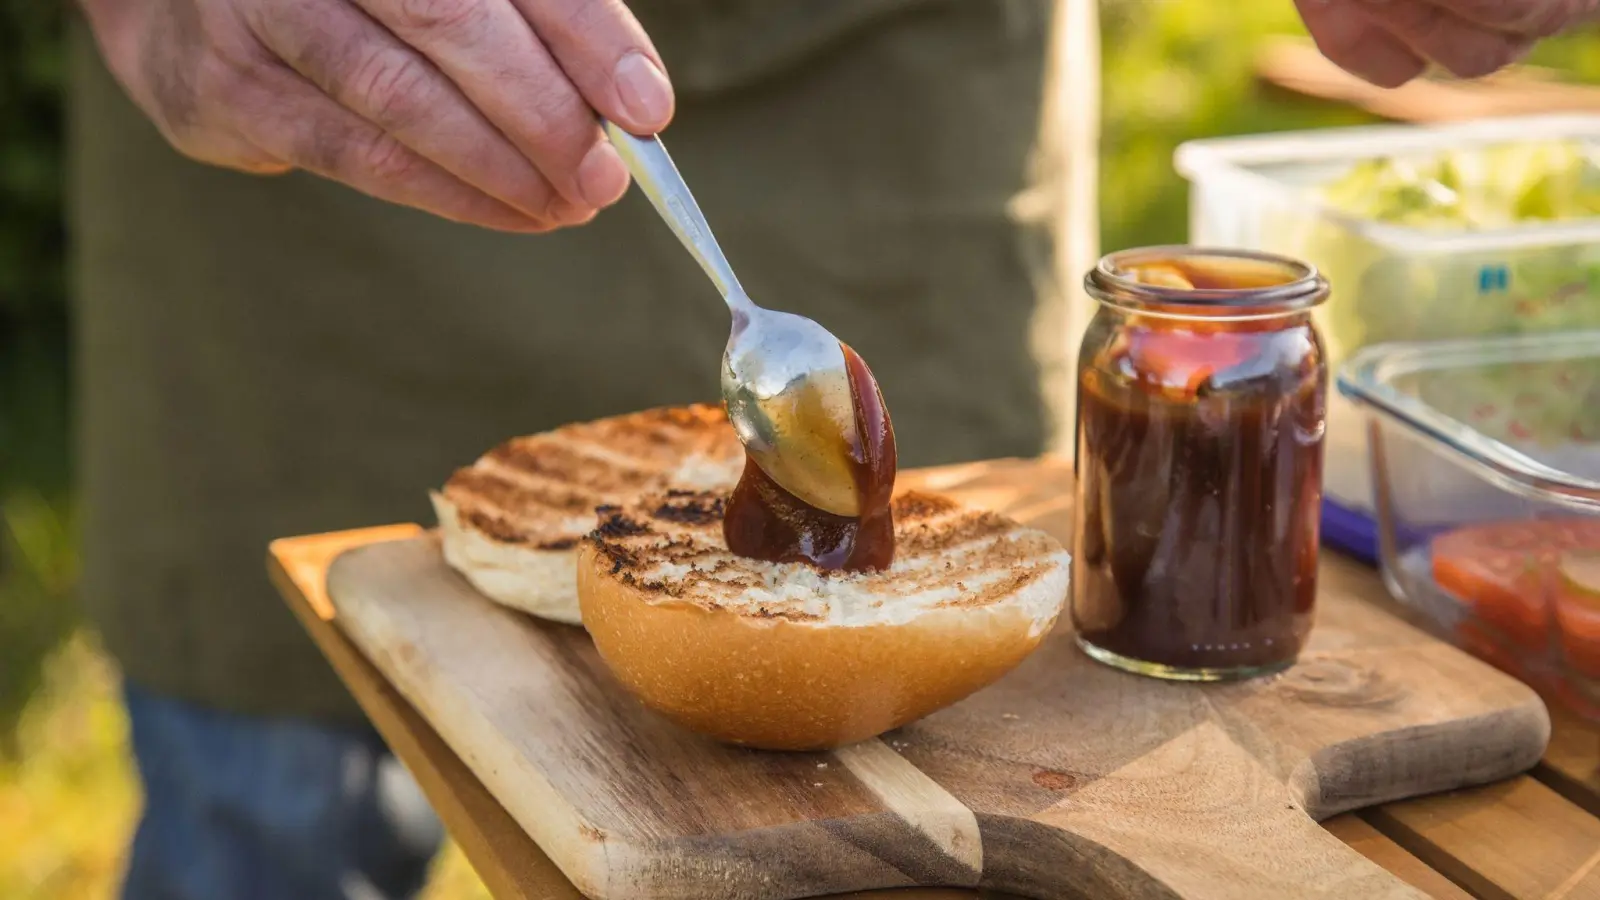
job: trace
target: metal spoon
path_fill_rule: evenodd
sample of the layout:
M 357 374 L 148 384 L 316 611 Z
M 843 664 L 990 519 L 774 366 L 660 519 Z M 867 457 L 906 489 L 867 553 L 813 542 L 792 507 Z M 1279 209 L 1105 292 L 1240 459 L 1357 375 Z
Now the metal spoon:
M 729 417 L 748 455 L 778 484 L 807 503 L 838 515 L 854 516 L 860 513 L 849 452 L 856 440 L 854 406 L 844 354 L 838 339 L 815 321 L 799 315 L 765 309 L 755 304 L 741 287 L 690 192 L 661 142 L 655 137 L 637 137 L 608 121 L 602 121 L 604 130 L 645 195 L 720 291 L 732 315 L 732 327 L 722 364 L 721 389 Z

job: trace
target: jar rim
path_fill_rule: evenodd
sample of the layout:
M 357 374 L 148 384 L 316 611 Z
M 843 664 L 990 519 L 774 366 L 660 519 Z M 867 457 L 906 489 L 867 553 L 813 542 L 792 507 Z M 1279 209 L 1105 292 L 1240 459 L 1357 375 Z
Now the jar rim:
M 1253 250 L 1186 245 L 1161 245 L 1123 249 L 1104 255 L 1084 279 L 1085 290 L 1098 302 L 1126 308 L 1142 309 L 1157 308 L 1164 315 L 1215 318 L 1217 313 L 1206 313 L 1206 309 L 1234 309 L 1250 318 L 1274 317 L 1308 309 L 1321 303 L 1329 296 L 1329 283 L 1311 263 L 1278 254 Z M 1256 287 L 1226 288 L 1180 288 L 1147 283 L 1125 274 L 1128 267 L 1139 262 L 1169 261 L 1177 258 L 1207 258 L 1262 263 L 1283 267 L 1287 277 L 1283 282 Z

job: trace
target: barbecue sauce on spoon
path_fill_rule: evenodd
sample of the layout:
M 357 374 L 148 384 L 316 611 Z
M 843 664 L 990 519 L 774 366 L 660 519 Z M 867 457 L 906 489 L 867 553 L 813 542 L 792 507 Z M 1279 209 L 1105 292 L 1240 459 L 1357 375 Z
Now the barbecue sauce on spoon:
M 773 562 L 806 562 L 825 570 L 857 571 L 888 568 L 894 557 L 893 523 L 890 506 L 896 472 L 896 449 L 892 425 L 880 389 L 865 362 L 849 346 L 840 344 L 845 357 L 855 421 L 854 436 L 837 434 L 838 452 L 843 454 L 854 483 L 859 516 L 843 516 L 817 508 L 782 487 L 750 458 L 725 510 L 724 533 L 729 550 L 738 555 Z M 831 435 L 817 433 L 815 437 L 826 440 Z M 831 427 L 817 422 L 818 429 Z

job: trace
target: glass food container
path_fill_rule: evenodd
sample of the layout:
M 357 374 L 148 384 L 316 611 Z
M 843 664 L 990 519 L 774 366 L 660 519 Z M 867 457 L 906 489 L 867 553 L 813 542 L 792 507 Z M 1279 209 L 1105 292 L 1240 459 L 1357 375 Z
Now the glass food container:
M 1100 305 L 1086 332 L 1079 359 L 1072 615 L 1079 643 L 1092 658 L 1132 672 L 1178 680 L 1221 680 L 1274 672 L 1293 663 L 1310 629 L 1315 596 L 1327 372 L 1311 309 L 1328 297 L 1328 283 L 1308 264 L 1264 253 L 1184 247 L 1153 247 L 1110 254 L 1085 278 L 1086 290 Z
M 1586 716 L 1600 719 L 1600 330 L 1574 333 L 1374 345 L 1357 354 L 1339 373 L 1339 391 L 1365 413 L 1383 573 L 1391 592 L 1461 646 Z
M 1577 113 L 1489 118 L 1444 124 L 1390 124 L 1198 140 L 1177 149 L 1174 166 L 1190 181 L 1190 242 L 1253 248 L 1292 255 L 1316 266 L 1335 286 L 1333 298 L 1317 312 L 1332 367 L 1367 345 L 1400 341 L 1464 339 L 1600 328 L 1600 115 Z M 1338 396 L 1330 398 L 1323 541 L 1376 562 L 1376 525 L 1361 413 Z

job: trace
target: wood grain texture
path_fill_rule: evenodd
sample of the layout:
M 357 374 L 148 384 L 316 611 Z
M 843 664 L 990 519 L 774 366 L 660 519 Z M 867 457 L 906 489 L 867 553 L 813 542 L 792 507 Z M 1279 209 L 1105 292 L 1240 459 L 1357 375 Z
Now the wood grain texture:
M 1038 897 L 1394 897 L 1423 895 L 1316 825 L 1314 820 L 1367 804 L 1504 777 L 1533 765 L 1549 726 L 1542 704 L 1523 686 L 1364 603 L 1330 578 L 1323 592 L 1317 629 L 1302 665 L 1277 678 L 1221 687 L 1163 684 L 1107 670 L 1082 658 L 1063 629 L 1014 674 L 978 696 L 877 741 L 835 754 L 764 754 L 717 746 L 673 728 L 618 690 L 580 630 L 536 623 L 487 603 L 443 565 L 431 537 L 371 545 L 336 561 L 328 585 L 339 623 L 583 892 L 598 897 L 789 897 L 914 884 L 980 885 Z M 931 473 L 924 482 L 1061 533 L 1070 526 L 1069 470 L 1061 464 L 1006 461 Z
M 326 566 L 336 551 L 419 533 L 414 525 L 395 528 L 372 528 L 277 541 L 272 545 L 268 568 L 285 598 L 384 737 L 419 782 L 451 834 L 495 897 L 504 900 L 576 900 L 580 894 L 420 715 L 320 612 L 314 598 L 325 597 Z M 1324 821 L 1324 828 L 1363 855 L 1434 898 L 1462 900 L 1470 895 L 1352 812 Z M 1593 774 L 1600 737 L 1593 727 L 1552 709 L 1555 728 L 1540 771 L 1554 767 Z M 1370 602 L 1386 608 L 1392 607 L 1373 571 L 1333 555 L 1325 559 L 1324 579 L 1331 575 Z M 1003 898 L 999 893 L 937 888 L 878 890 L 833 895 L 829 900 L 971 900 L 978 897 Z M 1473 856 L 1449 864 L 1471 869 Z
M 1355 813 L 1345 813 L 1328 820 L 1322 824 L 1332 834 L 1366 857 L 1436 900 L 1470 900 L 1473 896 L 1378 830 Z
M 535 844 L 425 720 L 331 621 L 333 608 L 325 603 L 326 568 L 338 551 L 420 533 L 420 527 L 400 525 L 291 538 L 273 542 L 269 550 L 268 574 L 287 599 L 290 607 L 391 749 L 405 764 L 493 896 L 515 900 L 581 900 L 582 895 Z
M 1551 704 L 1552 734 L 1545 754 L 1534 774 L 1537 778 L 1569 801 L 1596 816 L 1600 816 L 1600 728 L 1559 705 Z
M 1395 803 L 1364 813 L 1363 817 L 1414 855 L 1480 897 L 1498 900 L 1574 900 L 1600 897 L 1600 821 L 1529 777 L 1519 777 L 1475 791 L 1456 791 Z
M 273 541 L 268 560 L 269 576 L 395 754 L 405 763 L 450 833 L 496 900 L 581 900 L 582 895 L 427 722 L 331 621 L 334 610 L 326 602 L 326 566 L 343 550 L 420 534 L 423 529 L 414 525 L 392 525 Z M 825 900 L 1023 900 L 1000 892 L 939 888 L 910 888 L 837 894 Z

